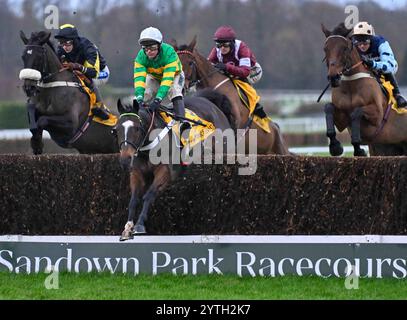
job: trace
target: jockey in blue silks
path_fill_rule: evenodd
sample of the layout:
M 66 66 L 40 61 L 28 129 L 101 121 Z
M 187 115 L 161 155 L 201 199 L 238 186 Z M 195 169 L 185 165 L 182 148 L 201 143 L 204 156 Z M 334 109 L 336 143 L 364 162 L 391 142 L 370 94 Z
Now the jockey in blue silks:
M 356 46 L 365 65 L 369 68 L 384 76 L 386 81 L 390 82 L 394 88 L 393 93 L 396 99 L 398 108 L 404 108 L 407 106 L 407 102 L 400 92 L 398 84 L 395 75 L 398 70 L 398 64 L 388 41 L 382 36 L 376 35 L 373 26 L 367 22 L 361 22 L 356 24 L 353 30 L 352 40 L 355 46 Z

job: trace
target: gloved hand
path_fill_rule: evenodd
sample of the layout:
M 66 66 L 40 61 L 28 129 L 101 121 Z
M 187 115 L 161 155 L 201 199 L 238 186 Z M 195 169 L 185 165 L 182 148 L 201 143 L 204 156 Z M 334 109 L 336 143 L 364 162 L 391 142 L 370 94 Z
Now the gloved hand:
M 79 71 L 83 73 L 85 71 L 85 67 L 82 65 L 78 63 L 69 62 L 65 62 L 64 64 L 63 62 L 63 67 L 71 71 Z
M 363 62 L 367 67 L 372 68 L 374 65 L 374 61 L 365 56 L 361 56 L 361 58 Z
M 216 64 L 215 63 L 215 68 L 219 70 L 219 71 L 226 72 L 226 64 L 220 62 Z
M 149 108 L 152 112 L 156 111 L 161 105 L 161 100 L 157 98 L 156 98 L 150 103 Z

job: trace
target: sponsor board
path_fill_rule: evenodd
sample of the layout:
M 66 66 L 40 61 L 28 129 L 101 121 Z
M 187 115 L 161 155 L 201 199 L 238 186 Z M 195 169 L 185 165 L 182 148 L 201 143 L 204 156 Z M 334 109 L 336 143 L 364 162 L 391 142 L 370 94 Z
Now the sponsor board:
M 115 236 L 0 236 L 0 271 L 7 271 L 15 273 L 38 273 L 54 271 L 128 273 L 132 275 L 170 273 L 178 275 L 215 274 L 235 274 L 241 276 L 267 276 L 272 277 L 288 275 L 315 275 L 323 278 L 356 276 L 374 278 L 392 277 L 402 279 L 407 277 L 407 237 L 401 236 L 142 236 L 121 244 Z

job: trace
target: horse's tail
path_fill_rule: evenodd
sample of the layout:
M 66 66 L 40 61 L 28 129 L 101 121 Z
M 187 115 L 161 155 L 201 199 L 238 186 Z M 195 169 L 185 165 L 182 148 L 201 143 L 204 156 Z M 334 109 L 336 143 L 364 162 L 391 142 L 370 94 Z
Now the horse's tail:
M 217 106 L 225 115 L 229 122 L 230 123 L 232 123 L 232 106 L 230 101 L 227 96 L 224 95 L 212 89 L 202 89 L 204 90 L 199 90 L 196 94 L 197 97 L 202 97 L 207 99 Z

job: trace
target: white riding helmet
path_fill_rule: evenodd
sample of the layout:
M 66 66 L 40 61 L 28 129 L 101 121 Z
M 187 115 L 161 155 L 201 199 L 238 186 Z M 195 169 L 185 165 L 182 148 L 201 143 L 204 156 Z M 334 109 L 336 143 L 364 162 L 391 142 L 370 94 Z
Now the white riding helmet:
M 375 36 L 375 32 L 373 26 L 367 22 L 360 22 L 356 24 L 353 29 L 353 35 L 362 35 L 371 36 Z
M 159 29 L 152 27 L 148 27 L 142 31 L 140 35 L 139 42 L 140 46 L 143 42 L 153 41 L 157 42 L 161 44 L 163 39 L 162 33 L 161 33 Z

